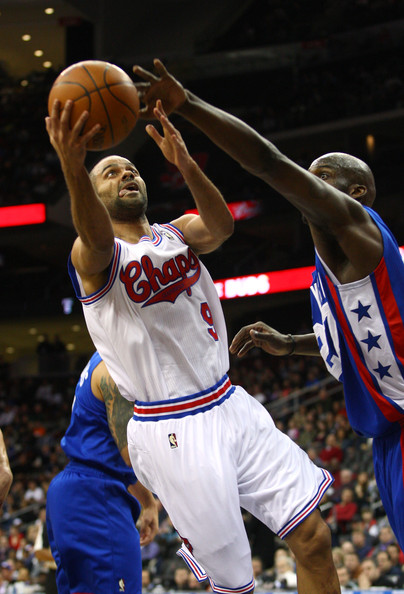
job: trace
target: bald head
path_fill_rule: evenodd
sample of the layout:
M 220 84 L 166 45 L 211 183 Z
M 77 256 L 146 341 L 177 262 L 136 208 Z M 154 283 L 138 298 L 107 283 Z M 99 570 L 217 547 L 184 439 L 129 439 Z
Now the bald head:
M 367 206 L 371 206 L 375 200 L 376 194 L 375 182 L 373 174 L 370 168 L 364 161 L 346 153 L 334 152 L 336 153 L 328 153 L 318 158 L 310 165 L 309 171 L 316 173 L 321 168 L 326 167 L 335 173 L 335 179 L 333 185 L 347 194 L 352 195 L 350 189 L 354 186 L 359 186 L 363 189 L 360 197 L 354 196 L 363 204 Z

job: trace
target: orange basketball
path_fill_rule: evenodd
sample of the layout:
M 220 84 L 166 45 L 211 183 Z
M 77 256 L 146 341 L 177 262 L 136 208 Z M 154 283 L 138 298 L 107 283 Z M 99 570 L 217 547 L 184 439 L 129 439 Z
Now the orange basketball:
M 99 151 L 113 147 L 123 141 L 133 129 L 137 121 L 139 108 L 139 100 L 136 88 L 130 77 L 120 67 L 104 61 L 89 60 L 74 64 L 62 71 L 53 84 L 48 99 L 48 110 L 50 115 L 54 99 L 60 99 L 63 108 L 66 101 L 70 99 L 74 101 L 70 125 L 72 127 L 84 110 L 89 111 L 89 117 L 83 130 L 84 134 L 88 131 L 97 123 L 101 124 L 101 129 L 87 145 L 88 150 Z

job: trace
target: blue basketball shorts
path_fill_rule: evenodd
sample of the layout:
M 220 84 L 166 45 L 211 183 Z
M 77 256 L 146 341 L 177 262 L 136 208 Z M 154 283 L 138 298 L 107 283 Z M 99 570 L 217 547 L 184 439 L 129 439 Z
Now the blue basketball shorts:
M 56 577 L 59 594 L 141 594 L 141 556 L 138 531 L 135 525 L 141 509 L 137 500 L 128 493 L 123 483 L 101 472 L 76 463 L 71 463 L 51 481 L 47 495 L 47 526 L 51 550 L 58 567 Z

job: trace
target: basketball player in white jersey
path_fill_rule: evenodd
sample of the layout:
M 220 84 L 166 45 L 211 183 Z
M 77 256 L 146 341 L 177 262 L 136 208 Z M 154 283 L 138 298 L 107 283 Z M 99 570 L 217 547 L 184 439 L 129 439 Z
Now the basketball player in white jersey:
M 229 365 L 226 329 L 220 303 L 211 278 L 198 256 L 218 248 L 233 232 L 233 220 L 223 197 L 190 156 L 181 135 L 168 120 L 159 101 L 153 113 L 163 127 L 163 136 L 151 124 L 145 128 L 168 160 L 177 166 L 194 198 L 199 215 L 184 215 L 166 225 L 150 225 L 146 216 L 147 200 L 146 185 L 135 166 L 123 156 L 105 156 L 89 174 L 85 167 L 86 143 L 99 131 L 99 125 L 83 136 L 79 135 L 88 116 L 86 111 L 70 129 L 71 101 L 61 110 L 57 100 L 46 123 L 50 139 L 59 157 L 70 195 L 73 220 L 78 236 L 72 248 L 69 271 L 92 338 L 122 395 L 134 403 L 134 415 L 128 425 L 128 448 L 133 468 L 140 481 L 158 496 L 184 543 L 179 553 L 200 581 L 208 577 L 214 593 L 245 594 L 254 590 L 251 553 L 239 506 L 251 512 L 288 543 L 296 558 L 300 594 L 335 594 L 341 591 L 332 558 L 330 533 L 317 508 L 332 479 L 328 472 L 314 465 L 296 444 L 276 428 L 268 412 L 239 386 L 233 386 L 227 375 Z

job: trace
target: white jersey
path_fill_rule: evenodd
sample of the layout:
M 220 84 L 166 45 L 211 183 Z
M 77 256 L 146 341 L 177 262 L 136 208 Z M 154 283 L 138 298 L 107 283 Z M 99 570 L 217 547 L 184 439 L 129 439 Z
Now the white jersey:
M 170 223 L 151 226 L 153 238 L 144 235 L 136 245 L 117 238 L 106 284 L 96 293 L 86 296 L 80 277 L 69 260 L 69 272 L 78 298 L 81 302 L 88 329 L 92 339 L 122 395 L 130 401 L 160 401 L 198 393 L 214 385 L 227 373 L 229 366 L 227 333 L 221 305 L 213 282 L 206 268 L 185 242 L 182 233 Z

